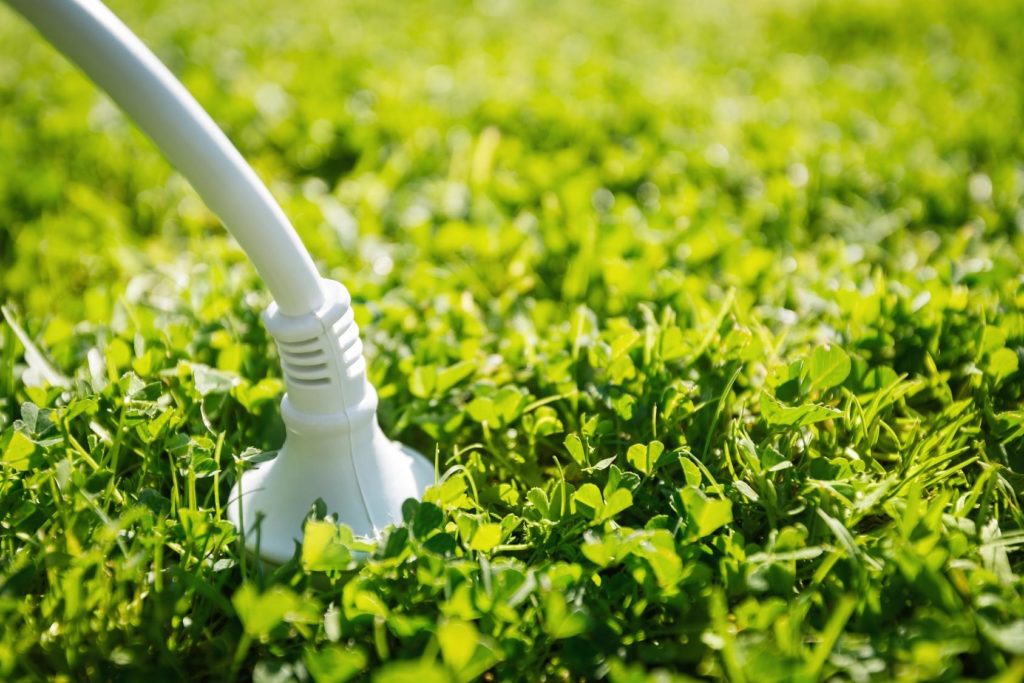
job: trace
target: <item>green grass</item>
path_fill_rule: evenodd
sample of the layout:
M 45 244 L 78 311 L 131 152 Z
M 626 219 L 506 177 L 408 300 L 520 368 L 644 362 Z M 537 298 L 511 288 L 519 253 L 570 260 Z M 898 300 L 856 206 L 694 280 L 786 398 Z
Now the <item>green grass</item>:
M 244 257 L 186 184 L 114 107 L 5 8 L 0 14 L 0 333 L 0 680 L 345 680 L 553 680 L 663 681 L 686 676 L 749 680 L 987 679 L 1024 677 L 1024 410 L 1021 359 L 1024 348 L 1024 6 L 1017 2 L 792 0 L 719 3 L 502 1 L 116 2 L 112 4 L 197 95 L 270 185 L 325 273 L 353 291 L 386 432 L 438 458 L 443 479 L 360 563 L 351 556 L 365 545 L 315 518 L 293 562 L 273 570 L 245 556 L 224 512 L 230 487 L 247 462 L 282 443 L 278 357 L 257 316 L 270 300 Z

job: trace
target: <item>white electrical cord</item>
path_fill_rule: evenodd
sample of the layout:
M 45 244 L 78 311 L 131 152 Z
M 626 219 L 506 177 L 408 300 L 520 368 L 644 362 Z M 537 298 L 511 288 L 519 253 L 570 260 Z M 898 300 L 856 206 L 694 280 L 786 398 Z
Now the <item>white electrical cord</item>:
M 347 290 L 339 283 L 321 278 L 296 232 L 263 184 L 212 120 L 158 59 L 98 0 L 6 0 L 73 62 L 79 66 L 138 123 L 224 222 L 256 266 L 275 299 L 264 314 L 265 325 L 278 344 L 287 390 L 281 412 L 288 432 L 277 458 L 242 473 L 235 485 L 227 511 L 249 545 L 271 561 L 286 562 L 292 555 L 311 503 L 321 498 L 328 510 L 360 536 L 377 536 L 385 526 L 402 520 L 402 503 L 418 496 L 436 479 L 433 465 L 416 452 L 386 438 L 376 421 L 377 395 L 367 376 L 360 337 Z
M 114 99 L 190 182 L 209 207 L 217 214 L 251 259 L 284 315 L 303 315 L 318 308 L 325 302 L 317 269 L 287 217 L 249 165 L 205 111 L 148 48 L 99 0 L 7 0 L 8 4 L 30 21 L 46 38 Z

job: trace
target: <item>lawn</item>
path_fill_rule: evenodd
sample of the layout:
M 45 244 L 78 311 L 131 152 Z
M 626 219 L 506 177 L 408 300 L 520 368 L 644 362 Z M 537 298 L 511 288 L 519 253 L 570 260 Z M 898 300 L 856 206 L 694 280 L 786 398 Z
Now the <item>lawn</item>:
M 244 255 L 193 191 L 119 111 L 6 7 L 0 7 L 0 661 L 0 680 L 502 681 L 837 680 L 1020 680 L 1024 675 L 1024 75 L 1024 4 L 1011 0 L 459 1 L 118 0 L 110 3 L 196 95 L 272 189 L 324 273 L 352 291 L 385 431 L 438 461 L 440 482 L 376 543 L 352 537 L 312 503 L 305 544 L 285 566 L 271 567 L 246 554 L 225 512 L 237 475 L 282 444 L 282 381 L 275 348 L 258 316 L 271 300 Z

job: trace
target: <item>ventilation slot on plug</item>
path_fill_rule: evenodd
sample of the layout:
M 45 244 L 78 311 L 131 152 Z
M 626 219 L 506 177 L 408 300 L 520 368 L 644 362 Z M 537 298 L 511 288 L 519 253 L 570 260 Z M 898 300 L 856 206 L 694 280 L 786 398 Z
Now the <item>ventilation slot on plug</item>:
M 288 383 L 298 386 L 314 387 L 327 385 L 331 383 L 324 351 L 318 343 L 317 337 L 296 341 L 278 341 L 282 366 Z
M 287 380 L 292 383 L 305 386 L 317 386 L 330 384 L 330 377 L 328 373 L 328 365 L 325 361 L 311 364 L 300 364 L 286 360 L 282 364 Z
M 315 337 L 305 339 L 296 341 L 289 341 L 277 340 L 279 347 L 290 352 L 300 352 L 317 351 L 320 349 L 316 346 L 318 339 Z
M 299 386 L 315 387 L 318 386 L 326 386 L 330 384 L 330 378 L 325 376 L 313 378 L 301 378 L 290 375 L 288 375 L 288 380 L 293 384 Z
M 300 364 L 293 362 L 285 361 L 283 365 L 286 371 L 297 376 L 307 376 L 318 375 L 324 373 L 328 367 L 327 363 L 323 362 L 310 364 Z
M 308 351 L 288 351 L 284 349 L 281 349 L 281 355 L 287 358 L 300 360 L 303 359 L 313 359 L 321 357 L 323 356 L 321 349 L 316 349 Z

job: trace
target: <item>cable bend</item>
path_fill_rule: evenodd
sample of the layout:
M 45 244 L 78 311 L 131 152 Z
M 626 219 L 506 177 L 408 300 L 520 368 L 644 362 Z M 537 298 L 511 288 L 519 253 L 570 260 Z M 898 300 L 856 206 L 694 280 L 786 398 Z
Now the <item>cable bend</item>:
M 260 179 L 211 118 L 158 58 L 99 0 L 5 0 L 37 28 L 44 37 L 102 88 L 155 143 L 169 161 L 187 178 L 212 211 L 216 213 L 252 261 L 284 315 L 302 315 L 320 307 L 324 300 L 319 273 L 291 223 Z

